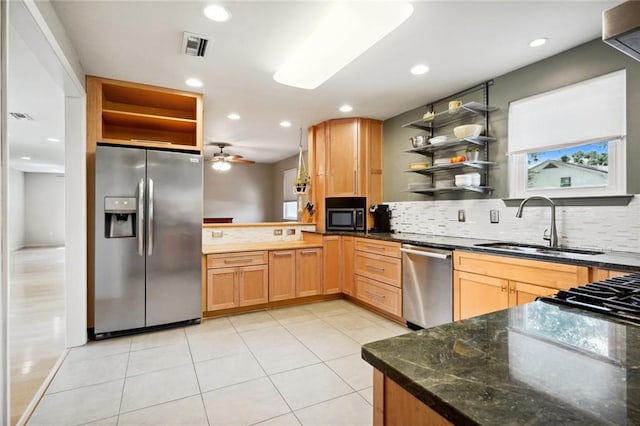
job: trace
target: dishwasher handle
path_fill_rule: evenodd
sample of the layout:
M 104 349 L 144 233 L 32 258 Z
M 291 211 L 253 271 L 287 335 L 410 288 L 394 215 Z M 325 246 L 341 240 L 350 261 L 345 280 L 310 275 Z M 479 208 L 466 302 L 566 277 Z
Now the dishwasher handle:
M 404 253 L 417 255 L 420 256 L 436 258 L 441 259 L 448 259 L 451 257 L 451 253 L 443 253 L 426 251 L 409 249 L 404 248 L 400 248 L 400 251 Z

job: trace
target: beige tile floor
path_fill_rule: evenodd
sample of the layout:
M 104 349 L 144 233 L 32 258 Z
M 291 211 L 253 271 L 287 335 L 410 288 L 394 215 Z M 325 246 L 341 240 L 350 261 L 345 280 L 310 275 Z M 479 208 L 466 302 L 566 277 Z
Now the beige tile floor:
M 90 343 L 71 350 L 31 419 L 29 425 L 250 425 L 254 424 L 275 425 L 372 425 L 372 368 L 359 357 L 362 343 L 406 333 L 406 329 L 344 300 L 336 300 L 302 306 L 250 313 L 205 321 L 200 325 Z
M 9 260 L 10 264 L 9 331 L 10 394 L 11 425 L 16 423 L 65 349 L 64 294 L 64 248 L 29 248 L 10 253 Z

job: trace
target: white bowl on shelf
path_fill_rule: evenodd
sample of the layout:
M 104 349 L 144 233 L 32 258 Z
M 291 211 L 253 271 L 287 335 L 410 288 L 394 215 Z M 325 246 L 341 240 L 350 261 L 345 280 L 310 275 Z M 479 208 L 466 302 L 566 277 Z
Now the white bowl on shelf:
M 463 125 L 455 127 L 453 131 L 455 136 L 460 139 L 478 137 L 483 130 L 483 126 L 478 124 L 472 124 L 468 125 Z
M 446 143 L 448 138 L 446 135 L 442 135 L 440 136 L 434 137 L 430 139 L 429 138 L 429 143 L 435 146 Z

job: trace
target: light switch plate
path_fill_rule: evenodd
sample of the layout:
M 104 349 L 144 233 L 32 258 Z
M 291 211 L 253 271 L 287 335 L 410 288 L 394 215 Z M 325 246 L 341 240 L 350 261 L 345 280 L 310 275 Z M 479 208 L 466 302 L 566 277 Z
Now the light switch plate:
M 461 209 L 459 210 L 458 211 L 458 221 L 461 222 L 465 222 L 466 218 L 465 215 L 465 211 Z
M 499 210 L 490 210 L 490 223 L 499 223 Z
M 223 231 L 221 230 L 214 230 L 212 233 L 212 237 L 215 238 L 222 238 L 223 235 Z

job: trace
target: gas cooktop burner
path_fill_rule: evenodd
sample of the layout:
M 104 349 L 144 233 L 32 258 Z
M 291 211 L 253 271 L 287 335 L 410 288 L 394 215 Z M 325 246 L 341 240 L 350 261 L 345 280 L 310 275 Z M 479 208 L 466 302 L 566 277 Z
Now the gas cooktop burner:
M 558 292 L 556 296 L 549 298 L 544 297 L 539 300 L 568 306 L 572 306 L 598 312 L 636 324 L 640 324 L 640 273 L 633 273 L 628 275 L 600 281 Z

